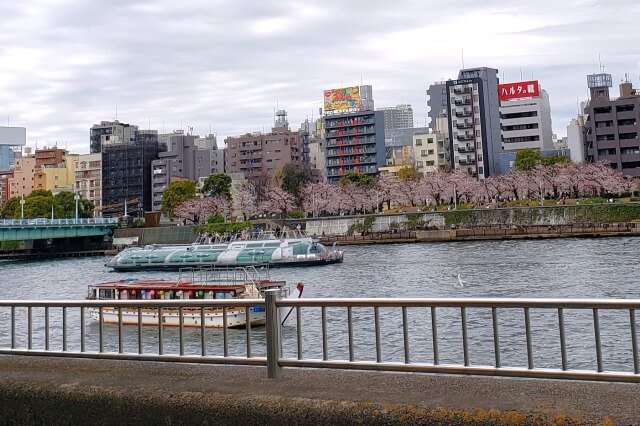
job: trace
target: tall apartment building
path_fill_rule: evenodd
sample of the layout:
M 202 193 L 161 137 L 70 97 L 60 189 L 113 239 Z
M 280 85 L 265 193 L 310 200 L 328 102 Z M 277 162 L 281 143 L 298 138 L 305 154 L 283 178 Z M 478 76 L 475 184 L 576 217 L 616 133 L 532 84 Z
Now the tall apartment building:
M 413 111 L 411 105 L 407 104 L 400 104 L 396 106 L 379 108 L 377 110 L 382 112 L 384 117 L 384 125 L 385 131 L 392 129 L 404 129 L 413 127 Z
M 452 170 L 462 169 L 470 175 L 482 179 L 500 173 L 500 160 L 499 156 L 502 149 L 500 114 L 498 95 L 498 70 L 485 67 L 461 70 L 457 80 L 450 80 L 446 82 L 447 101 L 447 111 L 449 119 L 450 151 L 450 161 Z
M 554 149 L 551 115 L 551 111 L 548 93 L 544 90 L 537 90 L 538 81 L 527 82 L 538 95 L 531 96 L 521 95 L 521 97 L 501 101 L 500 108 L 503 148 L 506 152 L 529 148 L 541 151 Z M 514 83 L 518 85 L 523 83 Z M 509 85 L 500 85 L 504 87 Z
M 379 168 L 386 165 L 386 155 L 384 141 L 384 125 L 382 112 L 368 110 L 325 116 L 325 159 L 326 177 L 328 183 L 337 183 L 341 177 L 349 173 L 363 174 L 377 176 Z
M 270 133 L 264 134 L 260 132 L 249 133 L 241 136 L 228 137 L 224 140 L 226 145 L 225 160 L 225 172 L 229 174 L 234 173 L 242 173 L 247 180 L 264 176 L 270 176 L 285 165 L 290 163 L 302 168 L 302 151 L 300 135 L 298 131 L 291 131 L 286 121 L 286 112 L 284 117 L 280 116 L 276 121 L 275 125 Z
M 349 173 L 363 174 L 377 176 L 380 168 L 385 166 L 386 160 L 384 128 L 384 116 L 382 111 L 374 111 L 374 104 L 371 85 L 365 86 L 356 86 L 324 90 L 324 105 L 325 175 L 328 183 L 337 183 L 341 177 Z
M 633 89 L 632 84 L 626 81 L 620 85 L 620 96 L 616 98 L 610 98 L 609 89 L 612 85 L 611 74 L 601 74 L 588 75 L 588 86 L 590 90 L 591 98 L 584 110 L 586 118 L 584 125 L 587 162 L 606 161 L 613 168 L 620 171 L 629 176 L 640 176 L 640 93 Z
M 211 149 L 201 149 L 196 144 L 197 136 L 180 134 L 176 134 L 170 138 L 168 142 L 167 151 L 159 153 L 158 159 L 151 161 L 152 207 L 153 211 L 160 211 L 162 207 L 161 201 L 163 192 L 170 183 L 176 179 L 188 179 L 196 182 L 201 177 L 208 177 L 212 172 Z
M 15 163 L 15 159 L 20 156 L 20 150 L 26 143 L 26 128 L 22 127 L 8 127 L 0 126 L 0 172 L 10 170 Z
M 103 121 L 99 124 L 93 125 L 90 130 L 90 153 L 97 153 L 102 151 L 102 147 L 106 142 L 110 145 L 121 143 L 127 143 L 134 142 L 136 137 L 136 132 L 139 130 L 137 126 L 125 123 L 121 123 L 117 120 L 112 122 L 108 121 Z
M 82 199 L 86 199 L 94 203 L 94 216 L 98 217 L 102 216 L 102 153 L 91 154 L 79 155 L 75 162 L 75 167 L 73 191 L 79 195 Z
M 10 193 L 9 198 L 18 196 L 27 196 L 34 190 L 34 176 L 36 168 L 36 161 L 35 156 L 31 155 L 32 156 L 26 156 L 16 159 L 13 171 L 13 177 L 8 180 Z
M 102 140 L 102 213 L 104 217 L 123 216 L 125 211 L 125 199 L 127 202 L 128 215 L 142 217 L 145 211 L 151 211 L 152 204 L 151 187 L 151 162 L 157 158 L 160 151 L 157 131 L 153 130 L 136 131 L 133 140 L 124 142 L 119 138 L 111 138 Z

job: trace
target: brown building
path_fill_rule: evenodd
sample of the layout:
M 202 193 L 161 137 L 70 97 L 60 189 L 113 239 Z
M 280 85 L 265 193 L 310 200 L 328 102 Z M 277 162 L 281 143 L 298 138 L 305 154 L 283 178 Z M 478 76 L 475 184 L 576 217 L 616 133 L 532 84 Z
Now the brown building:
M 46 148 L 35 151 L 36 168 L 43 166 L 56 166 L 64 162 L 66 150 L 54 147 L 52 148 Z
M 0 206 L 10 198 L 10 188 L 9 179 L 13 177 L 13 171 L 8 171 L 0 172 Z
M 234 137 L 225 138 L 226 148 L 225 169 L 226 173 L 242 173 L 248 179 L 263 176 L 270 176 L 285 165 L 291 163 L 302 168 L 302 157 L 301 140 L 299 132 L 290 130 L 287 123 L 280 116 L 282 112 L 278 110 L 279 118 L 271 133 L 265 134 L 257 132 Z
M 609 87 L 611 87 L 611 74 L 598 74 L 588 76 L 589 87 L 591 91 L 591 99 L 585 108 L 586 119 L 584 124 L 586 152 L 587 161 L 593 162 L 604 161 L 610 164 L 613 169 L 619 170 L 630 176 L 640 176 L 640 94 L 633 88 L 631 83 L 625 82 L 620 85 L 620 98 L 612 99 L 609 94 Z

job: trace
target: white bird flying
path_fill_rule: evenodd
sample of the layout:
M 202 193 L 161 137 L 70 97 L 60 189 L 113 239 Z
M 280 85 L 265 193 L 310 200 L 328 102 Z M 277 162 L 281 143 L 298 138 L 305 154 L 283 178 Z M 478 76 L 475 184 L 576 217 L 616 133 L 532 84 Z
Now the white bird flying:
M 461 275 L 459 272 L 458 276 L 458 280 L 460 287 L 465 287 L 465 284 L 468 282 L 461 279 Z

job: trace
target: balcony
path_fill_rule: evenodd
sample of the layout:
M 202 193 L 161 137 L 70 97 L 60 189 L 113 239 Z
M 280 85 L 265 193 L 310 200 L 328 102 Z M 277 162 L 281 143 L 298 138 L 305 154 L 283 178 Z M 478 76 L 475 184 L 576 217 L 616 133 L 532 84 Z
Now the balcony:
M 463 122 L 457 122 L 456 127 L 458 129 L 465 129 L 472 128 L 473 126 L 473 122 L 466 120 Z
M 472 88 L 468 86 L 460 87 L 461 86 L 456 86 L 455 88 L 454 86 L 453 92 L 456 94 L 467 94 L 472 93 Z
M 455 99 L 454 103 L 455 103 L 456 106 L 471 105 L 471 99 L 469 98 L 466 98 L 462 99 Z
M 469 109 L 463 109 L 465 110 L 455 112 L 456 117 L 471 117 L 472 115 L 472 111 Z
M 460 141 L 471 141 L 474 139 L 473 135 L 465 134 L 459 134 L 455 137 Z
M 376 122 L 372 119 L 367 119 L 354 118 L 350 119 L 327 120 L 325 126 L 326 129 L 334 129 L 344 127 L 351 127 L 360 125 L 373 124 Z
M 462 146 L 459 146 L 457 150 L 460 153 L 473 153 L 475 152 L 474 148 L 470 145 L 466 145 Z

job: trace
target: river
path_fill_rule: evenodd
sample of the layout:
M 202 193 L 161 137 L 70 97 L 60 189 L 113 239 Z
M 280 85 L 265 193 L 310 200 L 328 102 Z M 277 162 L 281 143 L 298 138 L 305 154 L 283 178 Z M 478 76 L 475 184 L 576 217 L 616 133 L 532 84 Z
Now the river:
M 344 247 L 346 254 L 344 264 L 310 268 L 273 269 L 271 278 L 305 282 L 304 297 L 451 297 L 640 298 L 638 255 L 640 247 L 639 238 L 612 238 L 608 239 L 567 239 L 524 241 L 499 241 L 353 246 Z M 82 299 L 86 297 L 87 285 L 129 277 L 177 278 L 178 273 L 162 272 L 122 273 L 109 272 L 104 266 L 106 258 L 69 258 L 45 261 L 0 263 L 0 299 Z M 601 312 L 601 321 L 605 369 L 632 370 L 628 314 Z M 591 313 L 575 311 L 566 313 L 569 368 L 595 369 L 595 354 Z M 560 360 L 556 313 L 532 311 L 533 340 L 536 366 L 558 368 Z M 522 337 L 522 311 L 506 310 L 500 312 L 501 338 L 503 365 L 526 366 L 526 347 Z M 490 313 L 485 310 L 468 310 L 471 364 L 488 365 L 493 362 Z M 433 362 L 429 314 L 423 309 L 409 308 L 409 324 L 412 362 Z M 443 309 L 439 319 L 441 362 L 462 363 L 459 311 Z M 383 361 L 403 361 L 401 315 L 398 309 L 382 309 L 381 326 Z M 356 360 L 375 360 L 373 314 L 370 309 L 354 309 L 354 339 Z M 346 359 L 348 351 L 345 309 L 328 309 L 329 359 Z M 317 359 L 322 357 L 319 309 L 302 311 L 304 357 Z M 296 357 L 295 322 L 293 317 L 283 331 L 284 356 Z M 79 318 L 77 312 L 69 312 L 69 347 L 78 349 L 79 341 Z M 244 355 L 244 330 L 230 330 L 230 355 Z M 0 312 L 0 346 L 9 347 L 8 309 Z M 199 333 L 195 330 L 186 330 L 186 353 L 199 353 Z M 208 330 L 209 354 L 221 354 L 220 330 Z M 264 356 L 263 327 L 252 331 L 254 356 Z M 98 326 L 87 318 L 87 350 L 96 350 Z M 145 351 L 157 351 L 157 331 L 150 327 L 144 331 Z M 117 350 L 117 327 L 105 326 L 106 350 Z M 136 351 L 136 327 L 128 327 L 124 339 L 127 350 Z M 52 311 L 51 347 L 59 346 L 61 330 Z M 169 353 L 177 344 L 177 331 L 168 328 L 164 343 Z M 18 344 L 25 344 L 26 334 L 18 329 Z M 34 324 L 41 327 L 42 319 L 34 312 Z M 18 312 L 19 321 L 25 322 L 25 315 Z M 42 346 L 38 339 L 34 339 L 34 347 Z M 466 283 L 460 286 L 458 277 Z

